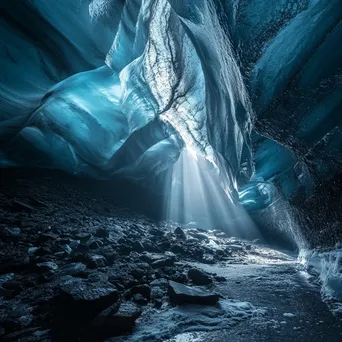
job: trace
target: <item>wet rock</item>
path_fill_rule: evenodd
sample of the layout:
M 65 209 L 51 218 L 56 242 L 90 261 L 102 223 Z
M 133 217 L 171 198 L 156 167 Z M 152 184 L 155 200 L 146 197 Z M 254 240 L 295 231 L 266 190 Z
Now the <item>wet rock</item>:
M 166 290 L 159 287 L 153 287 L 151 291 L 151 297 L 150 295 L 151 300 L 159 306 L 162 304 L 162 300 L 166 294 Z
M 105 257 L 101 255 L 87 255 L 87 266 L 91 269 L 93 269 L 101 267 L 105 267 L 108 265 L 107 261 Z
M 145 241 L 142 243 L 145 251 L 152 253 L 163 253 L 163 252 L 160 248 L 155 245 L 150 243 L 150 242 Z
M 71 255 L 72 251 L 73 252 L 71 247 L 67 244 L 64 244 L 62 247 L 63 252 L 67 255 Z
M 149 285 L 143 284 L 145 285 L 139 285 L 133 286 L 130 290 L 131 293 L 134 294 L 140 294 L 146 298 L 148 299 L 150 298 L 151 288 Z
M 183 230 L 179 227 L 177 227 L 174 232 L 174 233 L 176 236 L 178 238 L 182 240 L 186 240 L 186 235 Z
M 188 278 L 196 285 L 208 285 L 212 283 L 212 279 L 207 274 L 202 271 L 195 268 L 193 268 L 188 271 Z
M 165 288 L 166 290 L 167 286 L 168 288 L 169 282 L 166 278 L 158 278 L 160 279 L 156 279 L 151 282 L 150 283 L 151 288 L 158 287 Z
M 155 261 L 151 263 L 151 266 L 156 269 L 156 268 L 160 268 L 169 266 L 173 266 L 175 262 L 174 258 L 169 257 L 167 258 L 163 258 Z
M 118 251 L 120 255 L 129 255 L 132 250 L 133 250 L 131 245 L 123 244 L 118 247 Z
M 58 267 L 58 265 L 56 263 L 52 262 L 41 262 L 36 264 L 36 267 L 39 272 L 53 272 L 57 271 Z
M 110 235 L 110 233 L 108 229 L 101 227 L 96 230 L 95 236 L 102 238 L 108 238 Z
M 92 236 L 90 233 L 85 232 L 81 233 L 83 232 L 79 233 L 78 233 L 74 236 L 76 240 L 78 240 L 83 243 L 87 242 Z
M 148 302 L 148 300 L 143 296 L 139 293 L 138 293 L 134 295 L 133 296 L 133 301 L 138 304 L 141 305 L 146 305 Z
M 171 246 L 171 245 L 170 241 L 166 240 L 161 242 L 160 241 L 157 245 L 159 249 L 160 248 L 162 250 L 168 250 Z
M 222 276 L 215 276 L 215 280 L 219 282 L 224 282 L 228 280 L 224 277 Z
M 200 259 L 200 261 L 206 264 L 215 264 L 215 259 L 213 255 L 209 254 L 205 253 L 207 254 L 203 254 L 203 255 Z
M 29 328 L 16 331 L 5 336 L 4 337 L 3 341 L 6 342 L 25 341 L 27 340 L 25 339 L 33 335 L 34 335 L 35 332 L 38 331 L 39 327 L 35 327 L 33 328 Z
M 93 326 L 103 335 L 112 336 L 119 335 L 126 332 L 130 332 L 133 328 L 135 324 L 136 319 L 139 318 L 142 312 L 140 308 L 136 304 L 132 302 L 123 302 L 119 307 L 116 303 L 102 312 L 95 318 L 93 322 Z
M 161 237 L 165 235 L 165 232 L 156 228 L 154 228 L 150 230 L 149 233 L 154 236 Z
M 30 247 L 29 249 L 28 247 L 27 253 L 30 255 L 32 255 L 36 253 L 36 251 L 40 248 L 38 247 Z
M 33 321 L 34 318 L 32 314 L 20 314 L 16 316 L 10 316 L 10 313 L 3 323 L 6 332 L 15 332 L 29 327 Z
M 89 243 L 89 248 L 94 250 L 100 248 L 103 244 L 103 242 L 99 240 L 95 240 Z
M 141 252 L 145 251 L 144 250 L 144 248 L 141 242 L 137 241 L 134 241 L 131 246 L 132 247 L 132 251 Z
M 59 237 L 57 235 L 51 232 L 44 232 L 40 234 L 38 238 L 38 242 L 42 242 L 41 243 L 49 241 L 55 240 Z
M 152 270 L 149 264 L 145 263 L 138 263 L 134 264 L 129 264 L 130 273 L 133 277 L 137 279 L 141 279 L 145 276 L 152 273 L 151 272 Z
M 69 244 L 70 248 L 74 250 L 74 249 L 78 249 L 77 248 L 80 244 L 80 240 L 70 240 Z
M 17 239 L 21 237 L 21 232 L 20 228 L 15 227 L 15 228 L 6 227 L 1 231 L 0 235 L 4 238 Z
M 184 303 L 192 304 L 211 305 L 215 305 L 218 301 L 220 297 L 218 294 L 212 293 L 200 288 L 187 286 L 170 280 L 168 288 L 168 293 L 171 303 L 177 305 L 186 304 Z
M 13 273 L 10 273 L 6 274 L 0 275 L 0 286 L 4 283 L 11 280 L 15 277 L 15 274 Z
M 86 266 L 82 263 L 71 263 L 66 265 L 64 265 L 61 269 L 61 273 L 59 273 L 63 276 L 67 275 L 74 276 L 83 275 L 85 270 L 86 270 Z
M 206 234 L 200 233 L 193 233 L 192 236 L 197 239 L 201 241 L 203 241 L 208 240 L 208 236 Z
M 228 246 L 228 250 L 232 251 L 233 252 L 244 252 L 244 250 L 243 246 L 235 244 L 230 245 Z
M 96 282 L 91 282 L 81 279 L 75 279 L 62 283 L 60 286 L 60 295 L 58 299 L 58 305 L 62 312 L 76 312 L 82 315 L 82 317 L 86 317 L 94 315 L 103 310 L 110 305 L 117 302 L 119 298 L 119 292 L 114 286 L 109 283 L 104 281 Z

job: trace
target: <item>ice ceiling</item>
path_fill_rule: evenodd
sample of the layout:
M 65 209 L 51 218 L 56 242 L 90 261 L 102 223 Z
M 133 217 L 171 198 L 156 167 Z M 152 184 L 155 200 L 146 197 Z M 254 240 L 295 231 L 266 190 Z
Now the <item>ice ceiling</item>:
M 268 205 L 277 191 L 287 198 L 302 194 L 309 194 L 314 184 L 336 173 L 340 167 L 342 140 L 341 130 L 342 82 L 342 4 L 339 0 L 138 0 L 19 0 L 1 1 L 0 108 L 0 165 L 55 168 L 76 174 L 105 179 L 119 175 L 144 183 L 162 176 L 178 159 L 183 148 L 209 160 L 224 177 L 222 182 L 228 192 L 237 193 L 250 210 Z

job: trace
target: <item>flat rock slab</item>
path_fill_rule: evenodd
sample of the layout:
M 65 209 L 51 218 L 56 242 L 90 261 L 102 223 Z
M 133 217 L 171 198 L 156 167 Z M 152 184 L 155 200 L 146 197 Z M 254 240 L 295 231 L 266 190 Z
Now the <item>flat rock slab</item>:
M 213 305 L 217 303 L 220 297 L 218 294 L 212 293 L 198 287 L 193 287 L 187 286 L 170 280 L 168 288 L 168 293 L 171 303 L 176 305 L 187 304 Z
M 105 310 L 98 315 L 94 320 L 92 324 L 94 328 L 99 331 L 99 333 L 103 335 L 112 336 L 119 335 L 126 332 L 130 332 L 133 328 L 135 324 L 136 319 L 139 318 L 142 312 L 140 308 L 134 303 L 130 301 L 121 303 L 121 305 L 115 304 Z
M 90 282 L 80 279 L 75 280 L 71 280 L 61 284 L 61 294 L 59 304 L 67 311 L 71 310 L 79 312 L 83 315 L 90 316 L 94 314 L 97 314 L 114 303 L 119 299 L 119 293 L 117 289 L 109 283 L 103 282 Z

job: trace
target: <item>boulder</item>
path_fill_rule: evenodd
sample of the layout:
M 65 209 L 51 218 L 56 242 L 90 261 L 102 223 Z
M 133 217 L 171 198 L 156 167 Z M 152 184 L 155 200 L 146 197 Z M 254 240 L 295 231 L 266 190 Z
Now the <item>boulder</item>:
M 82 317 L 93 317 L 107 307 L 118 301 L 119 297 L 119 292 L 114 286 L 107 282 L 88 282 L 87 280 L 79 279 L 74 279 L 65 282 L 60 285 L 60 295 L 58 299 L 58 303 L 59 309 L 63 312 L 75 313 L 79 315 L 78 320 Z
M 173 281 L 169 281 L 168 292 L 169 297 L 172 304 L 179 305 L 187 303 L 190 304 L 211 305 L 215 305 L 218 301 L 220 297 L 218 294 L 212 293 L 198 287 L 192 287 L 181 284 Z
M 208 285 L 212 283 L 212 281 L 211 277 L 202 271 L 195 268 L 193 268 L 188 271 L 188 278 L 196 285 Z
M 174 232 L 174 233 L 176 236 L 178 238 L 182 240 L 186 240 L 186 235 L 183 230 L 179 227 L 177 227 Z
M 119 335 L 126 332 L 130 332 L 133 328 L 135 324 L 136 319 L 141 315 L 141 310 L 135 303 L 128 301 L 130 302 L 124 302 L 119 305 L 115 304 L 111 306 L 102 312 L 94 319 L 92 324 L 95 329 L 101 334 L 109 336 Z

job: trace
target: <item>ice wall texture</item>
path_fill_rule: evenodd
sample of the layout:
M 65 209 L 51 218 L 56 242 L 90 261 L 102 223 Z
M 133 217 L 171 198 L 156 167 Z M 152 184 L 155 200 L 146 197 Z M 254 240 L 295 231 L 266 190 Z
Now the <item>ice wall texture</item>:
M 26 165 L 61 169 L 72 173 L 102 178 L 120 175 L 137 180 L 149 179 L 162 173 L 176 161 L 183 146 L 203 156 L 229 173 L 227 189 L 234 192 L 238 181 L 250 178 L 252 171 L 250 145 L 251 109 L 244 83 L 227 35 L 220 20 L 220 14 L 212 2 L 205 0 L 91 0 L 68 1 L 21 0 L 1 2 L 1 56 L 0 165 Z
M 325 181 L 340 172 L 342 143 L 342 48 L 341 44 L 342 32 L 342 2 L 338 0 L 276 0 L 272 1 L 260 0 L 232 0 L 221 2 L 225 10 L 233 44 L 239 52 L 243 74 L 246 79 L 256 117 L 255 130 L 263 136 L 254 135 L 255 161 L 256 172 L 249 187 L 260 193 L 256 188 L 263 187 L 259 181 L 270 182 L 277 185 L 284 197 L 301 201 L 312 193 L 316 185 L 324 185 Z

